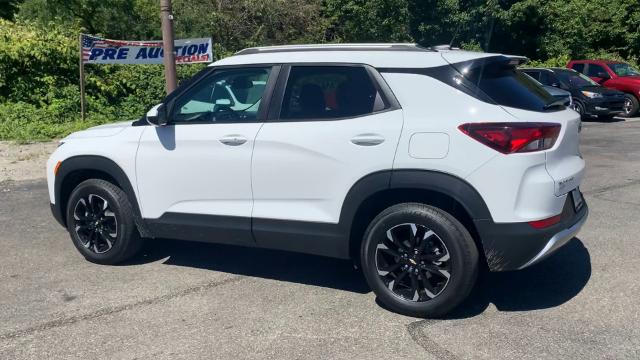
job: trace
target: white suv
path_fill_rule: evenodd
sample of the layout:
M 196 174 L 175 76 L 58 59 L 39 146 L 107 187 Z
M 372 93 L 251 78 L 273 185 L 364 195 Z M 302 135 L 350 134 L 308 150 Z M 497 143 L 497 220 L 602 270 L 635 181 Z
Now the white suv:
M 418 316 L 442 316 L 468 296 L 481 265 L 495 271 L 521 269 L 540 261 L 574 236 L 587 218 L 587 207 L 578 188 L 586 166 L 579 152 L 579 115 L 558 102 L 531 79 L 514 68 L 527 59 L 499 54 L 431 50 L 408 44 L 353 44 L 267 47 L 247 49 L 212 64 L 166 98 L 141 120 L 94 127 L 63 139 L 47 164 L 48 184 L 53 215 L 68 230 L 77 249 L 90 261 L 106 264 L 118 263 L 134 255 L 145 238 L 171 238 L 287 250 L 348 259 L 359 263 L 370 286 L 386 306 L 401 313 Z

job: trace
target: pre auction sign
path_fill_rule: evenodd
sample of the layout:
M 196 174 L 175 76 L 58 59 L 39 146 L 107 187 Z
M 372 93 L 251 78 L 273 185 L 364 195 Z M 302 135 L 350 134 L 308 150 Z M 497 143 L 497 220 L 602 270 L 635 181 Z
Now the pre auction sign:
M 163 64 L 164 51 L 162 45 L 162 41 L 129 41 L 105 39 L 89 35 L 82 34 L 81 39 L 81 43 L 82 59 L 83 63 L 96 64 Z M 211 38 L 199 38 L 197 39 L 191 39 L 175 40 L 176 63 L 181 64 L 193 63 L 212 62 L 213 58 Z

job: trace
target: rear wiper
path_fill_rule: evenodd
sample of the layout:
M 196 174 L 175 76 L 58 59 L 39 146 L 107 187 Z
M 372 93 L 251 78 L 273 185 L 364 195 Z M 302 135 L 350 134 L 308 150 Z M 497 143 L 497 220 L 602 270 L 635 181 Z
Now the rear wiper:
M 566 99 L 557 99 L 543 106 L 543 110 L 548 110 L 555 107 L 564 107 L 565 105 Z

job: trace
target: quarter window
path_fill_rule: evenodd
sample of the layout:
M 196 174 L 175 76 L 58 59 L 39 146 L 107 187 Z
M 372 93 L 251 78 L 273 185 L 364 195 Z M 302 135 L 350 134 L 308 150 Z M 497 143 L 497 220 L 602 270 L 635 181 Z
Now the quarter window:
M 270 73 L 271 67 L 218 70 L 198 83 L 177 99 L 173 107 L 172 122 L 179 123 L 224 122 L 243 122 L 256 120 L 265 88 Z
M 296 119 L 331 119 L 360 116 L 385 109 L 385 104 L 365 68 L 361 66 L 295 66 L 291 68 L 283 100 L 280 118 L 289 120 Z

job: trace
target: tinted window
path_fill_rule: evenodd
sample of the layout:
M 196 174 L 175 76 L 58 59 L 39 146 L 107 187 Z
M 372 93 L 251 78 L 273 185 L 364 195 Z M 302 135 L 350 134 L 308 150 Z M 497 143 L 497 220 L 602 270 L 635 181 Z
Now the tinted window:
M 256 119 L 267 80 L 271 69 L 267 68 L 248 68 L 244 69 L 219 70 L 199 82 L 179 97 L 174 104 L 172 122 L 214 122 L 218 121 L 233 122 L 251 121 Z
M 605 69 L 602 66 L 594 64 L 589 64 L 588 68 L 587 69 L 587 75 L 591 77 L 598 77 L 599 73 L 606 73 Z
M 550 83 L 547 85 L 554 86 L 559 86 L 560 84 L 560 82 L 556 75 L 552 72 L 548 72 L 547 75 L 548 76 L 547 81 Z
M 534 79 L 538 81 L 540 81 L 540 72 L 538 71 L 527 70 L 523 70 L 523 72 L 530 76 Z
M 284 96 L 281 113 L 281 119 L 327 119 L 359 116 L 384 109 L 385 106 L 366 69 L 359 66 L 328 66 L 324 67 L 314 66 L 295 66 L 291 68 Z
M 573 69 L 579 72 L 584 73 L 584 70 L 585 64 L 579 63 L 577 64 L 572 64 L 572 69 Z
M 551 79 L 551 73 L 547 71 L 542 71 L 540 74 L 540 82 L 543 85 L 552 86 L 550 85 L 554 82 Z
M 568 70 L 563 71 L 556 71 L 556 75 L 560 81 L 569 89 L 574 89 L 583 87 L 588 86 L 600 86 L 592 80 L 586 76 L 580 73 L 574 71 Z
M 468 80 L 496 103 L 500 105 L 534 111 L 543 111 L 547 110 L 546 105 L 552 103 L 554 99 L 541 85 L 507 63 L 503 62 L 493 62 L 488 64 L 470 69 L 465 75 Z

